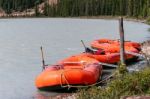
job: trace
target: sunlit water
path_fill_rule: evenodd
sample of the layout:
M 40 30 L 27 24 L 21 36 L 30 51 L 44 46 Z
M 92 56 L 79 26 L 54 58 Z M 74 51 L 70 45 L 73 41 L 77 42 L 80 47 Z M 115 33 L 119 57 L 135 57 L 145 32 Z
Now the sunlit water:
M 32 19 L 1 19 L 0 22 L 0 80 L 0 99 L 34 99 L 32 98 L 41 99 L 44 97 L 38 92 L 34 84 L 34 80 L 37 75 L 41 72 L 41 59 L 40 46 L 43 46 L 44 50 L 45 57 L 46 63 L 52 64 L 59 60 L 71 55 L 84 51 L 84 49 L 80 41 L 82 40 L 88 45 L 93 40 L 101 38 L 105 38 L 118 39 L 119 37 L 118 20 L 111 20 L 89 19 L 74 19 L 52 18 L 39 18 L 35 19 L 31 18 Z M 150 26 L 141 23 L 126 21 L 124 22 L 125 34 L 125 39 L 140 42 L 147 40 L 150 36 L 149 30 Z M 57 93 L 50 93 L 50 95 L 54 95 Z

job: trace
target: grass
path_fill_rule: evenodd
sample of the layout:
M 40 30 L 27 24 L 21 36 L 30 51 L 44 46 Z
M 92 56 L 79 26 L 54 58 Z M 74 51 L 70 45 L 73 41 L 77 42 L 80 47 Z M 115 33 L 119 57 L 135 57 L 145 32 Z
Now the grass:
M 98 87 L 93 87 L 86 89 L 80 89 L 77 94 L 77 98 L 80 99 L 120 99 L 121 97 L 135 95 L 150 95 L 150 68 L 147 68 L 139 72 L 135 72 L 130 74 L 129 73 L 125 73 L 125 74 L 119 77 L 114 77 L 114 79 L 109 82 L 108 83 L 107 87 L 100 88 Z
M 103 87 L 98 87 L 94 86 L 90 88 L 85 89 L 81 89 L 77 92 L 76 97 L 79 99 L 119 99 L 123 97 L 130 96 L 134 96 L 150 95 L 150 64 L 149 64 L 148 65 L 145 69 L 138 72 L 136 72 L 130 73 L 126 72 L 126 68 L 124 68 L 124 65 L 119 65 L 119 69 L 118 67 L 115 73 L 116 74 L 112 79 L 108 81 L 107 86 Z M 143 43 L 142 48 L 143 49 L 142 51 L 146 58 L 147 59 L 149 59 L 149 52 L 147 48 L 150 46 L 150 44 L 148 40 L 147 42 Z M 150 23 L 150 18 L 149 21 Z M 148 61 L 148 63 L 149 63 L 149 61 L 149 60 Z

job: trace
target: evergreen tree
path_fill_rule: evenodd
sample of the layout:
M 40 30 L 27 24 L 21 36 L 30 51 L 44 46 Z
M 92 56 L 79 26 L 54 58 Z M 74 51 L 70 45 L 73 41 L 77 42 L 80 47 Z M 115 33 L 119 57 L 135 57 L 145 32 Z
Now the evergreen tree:
M 44 13 L 42 13 L 46 16 L 61 16 L 65 17 L 70 16 L 88 16 L 107 15 L 113 15 L 113 16 L 117 15 L 121 15 L 135 17 L 149 17 L 150 15 L 150 0 L 57 0 L 57 4 L 52 4 L 47 2 L 50 0 L 0 0 L 0 5 L 3 10 L 7 13 L 10 13 L 14 11 L 23 11 L 29 8 L 35 8 L 36 15 L 38 15 L 38 4 L 42 3 L 40 2 L 45 2 L 44 5 Z

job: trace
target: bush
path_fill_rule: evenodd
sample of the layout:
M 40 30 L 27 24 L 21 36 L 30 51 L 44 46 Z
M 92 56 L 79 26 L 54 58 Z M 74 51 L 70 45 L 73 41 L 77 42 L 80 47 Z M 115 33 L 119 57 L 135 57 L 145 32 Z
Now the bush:
M 107 87 L 104 88 L 94 87 L 87 89 L 80 89 L 77 94 L 77 98 L 82 99 L 119 99 L 123 96 L 136 95 L 143 95 L 150 94 L 150 68 L 147 68 L 143 70 L 142 71 L 133 73 L 131 74 L 127 74 L 127 73 L 122 76 L 124 77 L 118 77 L 108 83 Z

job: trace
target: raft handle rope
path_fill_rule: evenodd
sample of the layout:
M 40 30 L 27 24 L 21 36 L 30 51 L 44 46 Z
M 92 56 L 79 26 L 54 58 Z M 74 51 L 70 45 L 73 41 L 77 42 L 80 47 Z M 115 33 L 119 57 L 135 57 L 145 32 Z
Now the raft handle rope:
M 64 73 L 64 69 L 62 73 L 61 72 L 60 83 L 62 88 L 64 85 L 62 83 L 64 77 L 64 81 L 65 80 L 67 85 L 65 86 L 68 87 L 68 91 L 71 87 L 71 86 L 68 81 Z
M 64 69 L 61 74 L 60 81 L 60 83 L 61 87 L 65 88 L 68 87 L 68 91 L 72 86 L 73 85 L 70 85 L 64 73 Z M 68 85 L 63 85 L 62 82 L 63 76 L 65 80 L 67 84 Z M 71 68 L 74 69 L 80 69 L 78 68 Z M 78 61 L 78 63 L 79 63 L 79 62 Z M 83 63 L 83 62 L 82 61 L 82 63 Z M 83 69 L 83 68 L 82 67 L 82 69 Z
M 72 85 L 70 85 L 63 72 L 62 71 L 60 82 L 62 88 L 67 88 L 68 86 L 68 89 L 73 88 L 84 88 L 91 87 L 97 85 L 106 81 L 115 75 L 115 73 L 112 74 L 108 76 L 104 79 L 96 83 L 89 85 L 83 85 L 85 86 L 80 85 L 76 86 Z M 62 78 L 63 76 L 65 80 L 67 84 L 68 85 L 63 85 L 62 82 Z

